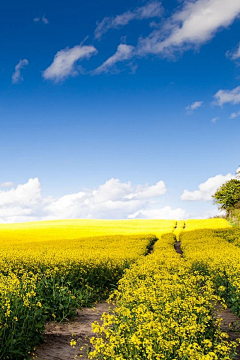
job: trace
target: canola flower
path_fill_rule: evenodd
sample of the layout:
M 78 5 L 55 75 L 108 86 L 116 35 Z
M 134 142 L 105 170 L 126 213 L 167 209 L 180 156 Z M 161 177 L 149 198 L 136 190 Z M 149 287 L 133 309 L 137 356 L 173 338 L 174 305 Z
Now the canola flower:
M 224 229 L 231 228 L 231 226 L 229 222 L 227 220 L 219 218 L 214 218 L 212 219 L 200 220 L 196 219 L 192 219 L 186 220 L 185 225 L 184 231 L 190 231 L 204 229 Z
M 237 315 L 240 315 L 240 249 L 238 244 L 240 243 L 240 231 L 236 228 L 229 228 L 231 229 L 205 230 L 197 230 L 185 233 L 183 232 L 181 236 L 181 242 L 184 256 L 191 261 L 192 267 L 210 276 L 215 286 L 215 290 L 218 295 L 222 297 Z
M 155 244 L 153 254 L 140 259 L 127 270 L 110 300 L 116 302 L 116 307 L 111 314 L 104 314 L 102 318 L 104 324 L 94 323 L 93 330 L 97 335 L 92 339 L 93 349 L 89 355 L 89 359 L 108 360 L 112 359 L 125 360 L 129 359 L 170 360 L 196 359 L 201 360 L 233 359 L 236 344 L 227 342 L 227 334 L 221 332 L 220 323 L 214 316 L 216 302 L 220 301 L 220 297 L 216 296 L 214 284 L 209 276 L 192 268 L 192 262 L 181 258 L 175 251 L 173 246 L 176 239 L 174 234 L 165 235 Z
M 73 315 L 76 307 L 86 305 L 100 299 L 106 298 L 122 276 L 124 269 L 128 267 L 139 258 L 144 256 L 151 246 L 162 233 L 172 231 L 177 221 L 171 220 L 133 220 L 115 221 L 93 220 L 71 220 L 67 221 L 56 221 L 20 224 L 0 224 L 0 231 L 0 359 L 25 359 L 27 355 L 40 340 L 44 325 L 47 319 L 59 321 Z
M 74 314 L 75 306 L 82 306 L 107 297 L 121 279 L 118 291 L 135 298 L 138 309 L 134 308 L 134 299 L 131 308 L 126 307 L 124 302 L 117 302 L 125 315 L 121 317 L 116 328 L 121 336 L 116 339 L 112 336 L 110 341 L 114 344 L 122 341 L 122 346 L 128 345 L 130 350 L 134 348 L 136 359 L 141 358 L 142 342 L 147 350 L 147 359 L 154 359 L 162 345 L 166 354 L 171 354 L 169 359 L 182 359 L 187 358 L 198 359 L 215 359 L 222 350 L 223 359 L 227 359 L 231 351 L 215 324 L 210 318 L 214 299 L 211 283 L 204 280 L 203 299 L 199 303 L 196 294 L 199 290 L 198 275 L 189 276 L 189 267 L 173 250 L 174 234 L 165 241 L 162 235 L 176 231 L 176 220 L 66 220 L 19 224 L 0 224 L 0 359 L 25 359 L 28 354 L 40 340 L 44 325 L 47 320 L 61 321 Z M 135 319 L 138 327 L 137 331 L 128 335 L 128 325 Z M 154 254 L 144 257 L 156 240 L 161 238 L 154 246 Z M 183 222 L 178 222 L 178 234 L 186 230 Z M 164 321 L 172 332 L 168 342 L 168 333 L 164 327 Z M 161 339 L 155 345 L 156 334 L 164 333 Z M 181 319 L 181 325 L 175 327 L 174 317 Z M 125 359 L 119 350 L 114 359 Z M 226 222 L 218 223 L 218 227 L 226 228 Z M 123 320 L 130 312 L 130 322 Z M 212 336 L 206 334 L 206 329 L 211 329 Z M 186 321 L 190 313 L 193 323 Z M 196 341 L 188 342 L 190 334 Z M 94 356 L 99 356 L 97 348 Z M 162 310 L 160 323 L 158 317 Z M 152 308 L 155 315 L 150 315 Z M 210 221 L 209 227 L 215 225 Z M 114 295 L 118 300 L 118 292 Z M 176 311 L 179 305 L 181 311 Z M 153 342 L 148 339 L 153 336 Z M 104 341 L 101 337 L 98 342 Z M 109 323 L 111 330 L 113 324 Z M 204 358 L 198 354 L 204 354 Z M 160 354 L 156 359 L 161 358 Z
M 186 222 L 182 220 L 178 221 L 174 230 L 173 233 L 176 237 L 177 241 L 179 240 L 180 235 L 185 228 L 186 226 Z

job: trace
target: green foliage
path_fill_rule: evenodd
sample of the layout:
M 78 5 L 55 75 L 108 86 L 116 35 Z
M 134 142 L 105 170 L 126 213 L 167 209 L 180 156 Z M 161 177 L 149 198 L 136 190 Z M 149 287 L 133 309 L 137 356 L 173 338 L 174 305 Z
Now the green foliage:
M 240 227 L 240 209 L 235 209 L 231 211 L 230 218 L 230 222 L 233 227 Z
M 235 178 L 228 181 L 221 186 L 216 192 L 213 196 L 214 202 L 214 204 L 218 204 L 220 209 L 223 210 L 227 211 L 227 214 L 229 214 L 230 210 L 240 207 L 240 180 L 239 180 Z

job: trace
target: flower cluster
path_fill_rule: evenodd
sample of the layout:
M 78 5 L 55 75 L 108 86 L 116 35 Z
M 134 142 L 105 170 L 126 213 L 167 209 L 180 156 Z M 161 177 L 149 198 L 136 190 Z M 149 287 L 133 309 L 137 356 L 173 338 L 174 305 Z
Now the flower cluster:
M 227 229 L 223 229 L 213 230 L 209 229 L 203 230 L 197 230 L 189 232 L 183 232 L 181 236 L 181 243 L 185 258 L 191 262 L 192 268 L 197 269 L 203 273 L 211 277 L 214 284 L 216 293 L 223 298 L 236 314 L 240 316 L 240 234 L 240 230 L 237 228 L 231 228 Z

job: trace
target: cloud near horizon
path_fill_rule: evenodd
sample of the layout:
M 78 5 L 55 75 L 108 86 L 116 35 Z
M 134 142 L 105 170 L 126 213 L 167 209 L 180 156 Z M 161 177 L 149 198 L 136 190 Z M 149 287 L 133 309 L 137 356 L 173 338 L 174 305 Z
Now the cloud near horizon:
M 14 183 L 10 181 L 5 181 L 7 182 L 0 183 L 0 188 L 5 188 L 10 187 L 14 185 Z
M 226 174 L 228 175 L 224 175 L 220 174 L 213 177 L 208 178 L 204 183 L 202 183 L 198 186 L 198 190 L 190 191 L 185 189 L 181 196 L 180 197 L 181 200 L 188 201 L 212 201 L 212 196 L 220 186 L 224 184 L 225 182 L 230 180 L 236 177 L 237 176 L 230 173 Z M 238 168 L 236 172 L 239 170 Z
M 186 211 L 180 208 L 172 209 L 169 205 L 163 208 L 159 207 L 159 198 L 166 193 L 166 187 L 164 181 L 160 181 L 153 185 L 146 184 L 134 186 L 129 182 L 124 183 L 117 179 L 113 178 L 107 181 L 95 189 L 88 189 L 72 194 L 67 194 L 58 198 L 50 197 L 43 197 L 41 194 L 41 185 L 38 178 L 30 179 L 25 184 L 21 184 L 14 188 L 7 190 L 0 190 L 0 223 L 6 223 L 45 220 L 81 218 L 96 219 L 100 219 L 149 218 L 158 217 L 169 219 L 173 218 L 176 219 L 186 217 Z

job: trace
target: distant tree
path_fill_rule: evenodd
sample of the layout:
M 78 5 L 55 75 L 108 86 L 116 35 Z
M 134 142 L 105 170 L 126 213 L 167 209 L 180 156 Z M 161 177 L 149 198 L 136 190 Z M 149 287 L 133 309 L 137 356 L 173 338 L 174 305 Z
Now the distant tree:
M 220 209 L 226 211 L 228 217 L 228 214 L 229 216 L 231 210 L 238 208 L 240 208 L 240 171 L 238 171 L 236 177 L 236 178 L 230 180 L 225 183 L 219 188 L 217 190 L 213 196 L 212 196 L 214 200 L 214 204 L 218 204 Z

